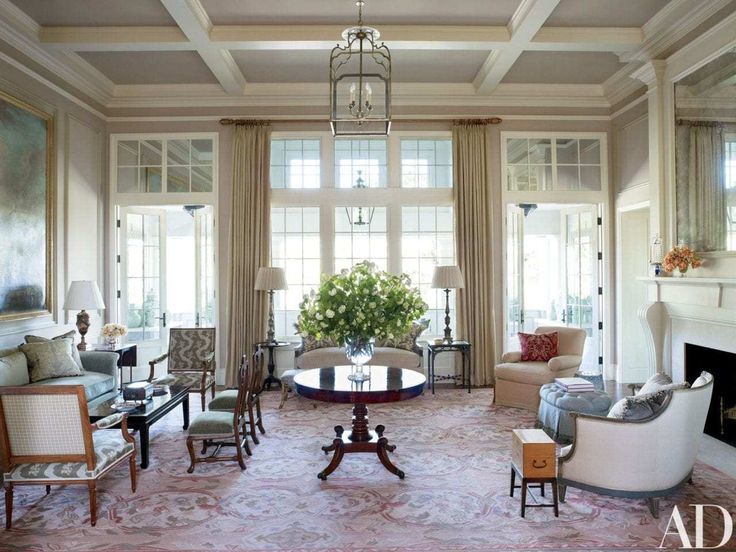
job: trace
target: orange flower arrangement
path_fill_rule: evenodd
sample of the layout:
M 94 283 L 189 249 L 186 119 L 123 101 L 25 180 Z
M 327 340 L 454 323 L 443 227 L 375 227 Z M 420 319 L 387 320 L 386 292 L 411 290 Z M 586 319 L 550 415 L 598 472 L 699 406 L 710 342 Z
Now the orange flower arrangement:
M 677 269 L 682 273 L 687 271 L 689 267 L 696 268 L 700 267 L 702 264 L 702 259 L 692 250 L 686 245 L 680 245 L 672 248 L 666 255 L 663 261 L 663 267 L 666 271 L 671 272 Z

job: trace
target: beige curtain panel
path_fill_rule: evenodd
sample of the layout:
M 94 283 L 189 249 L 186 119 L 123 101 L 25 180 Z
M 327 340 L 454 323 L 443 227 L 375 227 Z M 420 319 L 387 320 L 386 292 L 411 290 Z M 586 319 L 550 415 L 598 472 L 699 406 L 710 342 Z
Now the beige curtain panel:
M 493 302 L 492 261 L 492 224 L 489 137 L 489 125 L 484 123 L 462 123 L 453 126 L 453 158 L 457 259 L 465 280 L 465 288 L 457 291 L 457 319 L 458 335 L 472 343 L 472 380 L 474 385 L 491 385 L 494 381 L 495 351 L 495 315 Z
M 233 150 L 233 183 L 231 201 L 229 288 L 228 331 L 226 376 L 228 386 L 235 386 L 239 363 L 242 355 L 252 353 L 254 343 L 265 340 L 268 304 L 266 294 L 254 289 L 259 267 L 270 265 L 270 125 L 262 122 L 236 126 Z
M 695 249 L 701 251 L 720 251 L 726 249 L 727 227 L 727 209 L 724 155 L 724 129 L 721 123 L 698 121 L 680 121 L 676 129 L 677 152 L 676 159 L 676 194 L 678 239 Z

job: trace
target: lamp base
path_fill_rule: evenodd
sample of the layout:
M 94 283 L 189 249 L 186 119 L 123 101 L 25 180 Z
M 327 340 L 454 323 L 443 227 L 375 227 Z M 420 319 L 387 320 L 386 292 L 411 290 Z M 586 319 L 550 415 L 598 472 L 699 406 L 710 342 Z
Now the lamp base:
M 81 337 L 80 343 L 76 346 L 79 351 L 87 351 L 87 344 L 85 338 L 90 326 L 89 314 L 85 310 L 81 310 L 77 315 L 76 327 Z

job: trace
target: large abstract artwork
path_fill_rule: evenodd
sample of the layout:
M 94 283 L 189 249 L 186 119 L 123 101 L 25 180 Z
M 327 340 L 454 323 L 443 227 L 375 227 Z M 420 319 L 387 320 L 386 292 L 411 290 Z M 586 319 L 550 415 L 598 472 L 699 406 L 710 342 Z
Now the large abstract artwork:
M 54 222 L 53 195 L 54 189 L 53 120 L 51 116 L 21 101 L 0 92 L 0 321 L 13 320 L 47 315 L 53 312 L 53 240 Z

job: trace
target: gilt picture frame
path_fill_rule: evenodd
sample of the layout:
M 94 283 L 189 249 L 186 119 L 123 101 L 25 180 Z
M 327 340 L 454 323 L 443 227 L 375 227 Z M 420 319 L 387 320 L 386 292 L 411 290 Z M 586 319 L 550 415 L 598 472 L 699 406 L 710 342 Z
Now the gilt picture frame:
M 0 237 L 0 323 L 10 321 L 54 315 L 55 181 L 54 116 L 0 90 Z

